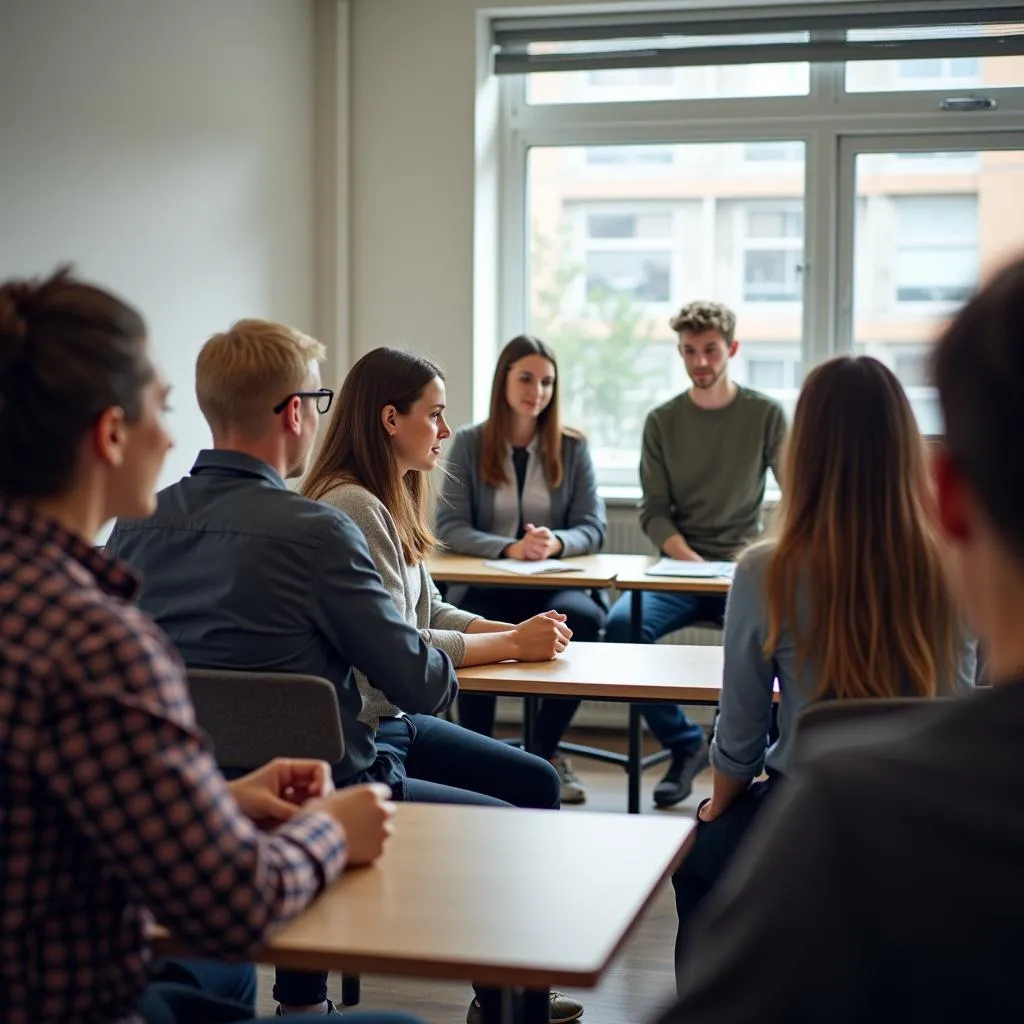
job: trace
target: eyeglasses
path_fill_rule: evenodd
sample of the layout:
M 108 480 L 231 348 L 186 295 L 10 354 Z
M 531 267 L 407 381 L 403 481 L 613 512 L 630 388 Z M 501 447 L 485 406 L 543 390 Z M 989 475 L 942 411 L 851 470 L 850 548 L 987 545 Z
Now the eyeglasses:
M 304 391 L 294 392 L 288 395 L 272 409 L 274 415 L 279 414 L 293 397 L 308 398 L 316 398 L 316 409 L 321 414 L 326 414 L 330 409 L 334 395 L 334 390 L 325 387 L 315 391 Z

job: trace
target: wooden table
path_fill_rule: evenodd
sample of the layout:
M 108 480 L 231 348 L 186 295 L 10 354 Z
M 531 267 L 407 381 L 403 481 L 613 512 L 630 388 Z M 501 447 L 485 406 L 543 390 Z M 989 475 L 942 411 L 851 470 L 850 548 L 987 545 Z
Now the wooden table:
M 701 646 L 571 642 L 565 653 L 551 661 L 536 663 L 512 662 L 460 668 L 457 673 L 461 691 L 525 697 L 525 737 L 527 750 L 532 748 L 539 697 L 569 697 L 629 702 L 628 754 L 602 752 L 602 759 L 625 765 L 628 776 L 628 812 L 640 813 L 640 782 L 644 768 L 665 756 L 660 753 L 645 761 L 642 751 L 641 703 L 661 701 L 710 705 L 718 704 L 723 672 L 723 648 L 715 646 Z
M 693 822 L 675 816 L 628 818 L 613 814 L 578 814 L 479 807 L 408 804 L 399 806 L 395 834 L 381 860 L 374 867 L 347 872 L 309 908 L 279 932 L 256 957 L 257 961 L 295 969 L 379 973 L 477 982 L 505 989 L 503 1020 L 511 1021 L 512 1002 L 529 989 L 526 1024 L 548 1024 L 547 990 L 555 986 L 595 988 L 659 888 L 675 867 Z M 154 942 L 157 956 L 182 952 L 164 931 Z
M 485 565 L 488 559 L 442 553 L 427 558 L 427 567 L 435 582 L 469 584 L 480 586 L 567 588 L 590 589 L 605 589 L 613 585 L 617 564 L 614 560 L 621 556 L 597 554 L 564 559 L 565 564 L 581 567 L 582 571 L 551 572 L 534 575 L 521 575 Z

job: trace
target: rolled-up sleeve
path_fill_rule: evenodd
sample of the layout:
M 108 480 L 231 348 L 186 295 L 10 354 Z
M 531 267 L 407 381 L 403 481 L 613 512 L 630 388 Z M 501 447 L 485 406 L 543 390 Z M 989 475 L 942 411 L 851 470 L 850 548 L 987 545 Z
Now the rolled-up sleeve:
M 744 557 L 737 566 L 726 609 L 724 644 L 724 669 L 719 714 L 711 747 L 711 761 L 714 767 L 725 775 L 742 780 L 752 780 L 763 771 L 768 744 L 776 667 L 773 660 L 765 656 L 763 649 L 766 635 L 766 621 L 763 594 L 763 553 L 756 550 Z

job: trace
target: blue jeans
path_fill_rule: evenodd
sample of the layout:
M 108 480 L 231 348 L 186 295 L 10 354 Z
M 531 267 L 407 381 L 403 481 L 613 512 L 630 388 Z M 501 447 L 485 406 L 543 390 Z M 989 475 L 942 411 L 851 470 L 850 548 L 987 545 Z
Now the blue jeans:
M 726 599 L 724 595 L 703 595 L 667 592 L 645 592 L 642 596 L 642 643 L 653 643 L 662 636 L 700 621 L 721 622 L 724 616 Z M 648 725 L 663 747 L 680 756 L 693 752 L 704 742 L 703 729 L 688 719 L 680 706 L 667 703 L 643 704 L 641 710 Z M 620 643 L 631 641 L 631 594 L 625 594 L 612 606 L 606 625 L 605 642 Z
M 574 641 L 597 642 L 605 617 L 605 608 L 585 590 L 575 589 L 558 590 L 546 588 L 470 587 L 458 602 L 460 607 L 488 619 L 517 623 L 549 610 L 557 610 L 567 615 L 567 624 L 572 631 Z M 552 758 L 580 703 L 576 698 L 543 698 L 540 703 L 537 719 L 537 753 L 547 759 Z M 463 693 L 458 698 L 459 722 L 465 727 L 486 736 L 493 736 L 496 701 L 496 696 L 484 693 Z
M 544 759 L 444 720 L 427 715 L 415 714 L 381 720 L 376 737 L 378 750 L 393 752 L 403 763 L 408 776 L 407 793 L 409 801 L 430 803 L 556 809 L 560 806 L 560 779 L 554 768 Z M 327 998 L 327 974 L 282 970 L 277 971 L 273 995 L 278 1002 L 288 1005 L 311 1005 Z M 479 991 L 482 1004 L 495 997 Z
M 211 961 L 184 959 L 167 962 L 157 977 L 170 980 L 156 980 L 147 987 L 140 1001 L 139 1010 L 147 1024 L 269 1024 L 273 1021 L 289 1020 L 293 1024 L 314 1024 L 324 1018 L 319 1013 L 255 1019 L 256 978 L 255 969 L 251 964 L 223 964 Z M 423 1024 L 417 1019 L 397 1013 L 347 1014 L 344 1019 L 352 1024 Z

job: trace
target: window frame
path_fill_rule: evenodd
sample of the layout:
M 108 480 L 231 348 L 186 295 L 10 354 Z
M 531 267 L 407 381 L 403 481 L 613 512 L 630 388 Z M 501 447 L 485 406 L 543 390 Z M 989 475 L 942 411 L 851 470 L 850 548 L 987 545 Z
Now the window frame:
M 499 237 L 498 337 L 511 338 L 529 323 L 530 230 L 528 163 L 530 148 L 705 143 L 801 142 L 804 146 L 804 250 L 801 366 L 804 372 L 834 354 L 853 351 L 853 244 L 856 154 L 860 152 L 941 151 L 1024 148 L 1024 87 L 918 90 L 903 92 L 846 92 L 844 64 L 812 64 L 808 95 L 764 98 L 623 101 L 599 103 L 529 104 L 524 76 L 500 76 L 498 117 L 500 202 Z M 996 97 L 996 110 L 953 112 L 939 110 L 941 99 L 968 94 Z M 474 414 L 484 417 L 489 395 L 474 393 Z M 495 354 L 478 350 L 477 358 L 490 362 Z

